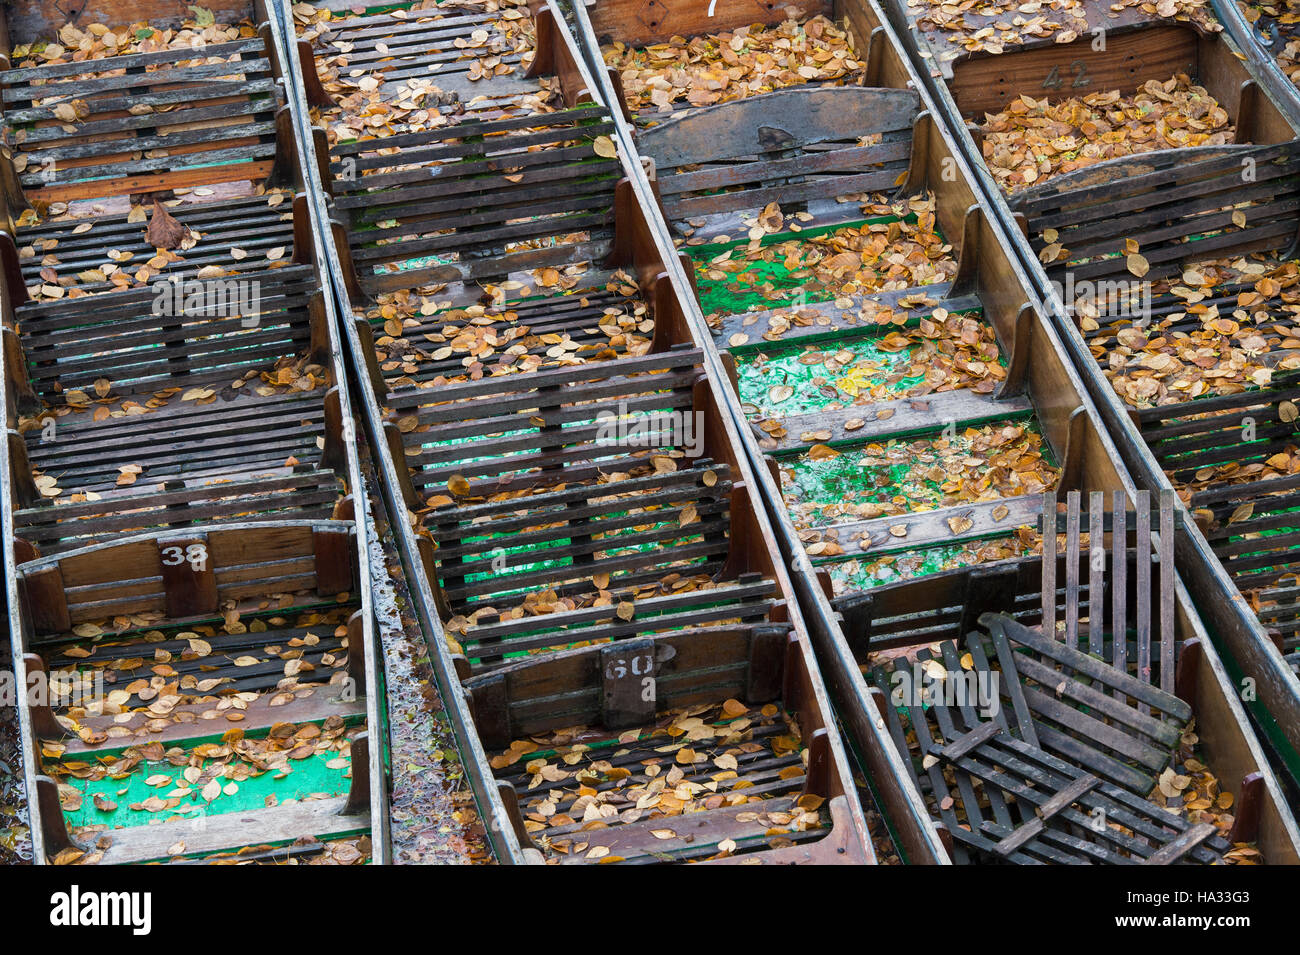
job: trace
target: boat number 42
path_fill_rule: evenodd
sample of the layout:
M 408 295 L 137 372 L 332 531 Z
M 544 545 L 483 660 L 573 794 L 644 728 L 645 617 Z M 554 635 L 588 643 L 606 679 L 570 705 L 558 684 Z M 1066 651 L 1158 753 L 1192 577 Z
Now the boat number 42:
M 1091 78 L 1088 73 L 1086 65 L 1082 60 L 1073 60 L 1067 69 L 1073 74 L 1073 79 L 1069 85 L 1073 88 L 1085 87 L 1091 85 Z M 1060 66 L 1053 66 L 1042 84 L 1043 89 L 1061 89 L 1065 84 L 1065 79 L 1062 78 Z

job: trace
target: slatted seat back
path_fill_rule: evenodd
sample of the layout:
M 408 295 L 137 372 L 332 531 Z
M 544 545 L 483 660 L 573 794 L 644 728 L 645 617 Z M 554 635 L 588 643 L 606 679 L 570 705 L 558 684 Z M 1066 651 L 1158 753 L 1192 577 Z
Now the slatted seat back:
M 354 526 L 346 520 L 233 525 L 213 530 L 176 530 L 89 547 L 19 565 L 18 582 L 24 613 L 36 635 L 65 633 L 77 624 L 152 614 L 144 619 L 156 622 L 159 614 L 172 619 L 214 614 L 225 602 L 268 598 L 276 594 L 295 595 L 300 603 L 355 590 Z
M 345 69 L 348 79 L 369 73 L 381 82 L 379 90 L 387 101 L 395 88 L 403 91 L 428 85 L 437 89 L 440 104 L 453 100 L 457 110 L 483 113 L 539 108 L 547 97 L 538 77 L 553 77 L 565 102 L 571 106 L 591 98 L 588 80 L 576 57 L 577 50 L 562 18 L 557 21 L 548 5 L 533 2 L 527 12 L 517 7 L 494 8 L 443 2 L 418 8 L 348 16 L 345 12 L 315 26 L 313 43 L 319 60 L 331 65 L 335 51 L 346 51 Z M 526 16 L 532 16 L 532 37 L 527 37 Z M 307 76 L 309 98 L 315 76 Z
M 260 181 L 270 173 L 275 154 L 275 114 L 285 101 L 272 69 L 271 54 L 260 35 L 196 49 L 172 50 L 11 69 L 0 75 L 5 140 L 15 153 L 15 167 L 27 201 L 92 199 L 232 181 Z
M 1152 764 L 1167 765 L 1191 710 L 1181 701 L 1106 664 L 1001 615 L 984 614 L 979 622 L 989 635 L 974 631 L 963 641 L 945 641 L 934 655 L 927 647 L 916 654 L 915 665 L 901 659 L 874 669 L 872 677 L 891 705 L 883 707 L 889 732 L 900 752 L 912 756 L 914 778 L 949 838 L 955 862 L 981 860 L 1031 864 L 1216 862 L 1230 846 L 1210 824 L 1193 824 L 1145 798 L 1154 783 Z M 1107 694 L 1116 688 L 1144 699 L 1170 720 L 1161 722 Z
M 1295 242 L 1300 205 L 1300 139 L 1273 145 L 1237 145 L 1184 148 L 1107 161 L 1053 178 L 1010 198 L 1011 210 L 1025 217 L 1030 244 L 1044 262 L 1049 278 L 1062 280 L 1068 271 L 1075 282 L 1134 278 L 1128 269 L 1128 241 L 1136 242 L 1150 269 L 1147 280 L 1180 272 L 1184 260 L 1290 248 Z
M 512 740 L 569 726 L 597 725 L 609 730 L 648 725 L 660 711 L 737 699 L 756 705 L 782 697 L 789 628 L 778 623 L 753 626 L 683 631 L 556 652 L 545 657 L 511 661 L 505 666 L 464 683 L 471 697 L 476 727 L 486 748 L 505 747 Z
M 981 619 L 1001 669 L 1000 691 L 1015 719 L 1020 738 L 1051 751 L 1141 796 L 1149 793 L 1177 749 L 1181 730 L 1192 716 L 1191 706 L 1177 697 L 1084 652 L 999 615 L 986 614 Z
M 1149 491 L 1137 491 L 1134 512 L 1128 513 L 1125 492 L 1115 490 L 1109 503 L 1104 492 L 1091 492 L 1085 513 L 1081 492 L 1069 492 L 1061 513 L 1054 493 L 1045 494 L 1043 536 L 1060 545 L 1059 535 L 1064 534 L 1064 620 L 1056 615 L 1056 602 L 1045 597 L 1056 590 L 1060 579 L 1056 562 L 1044 562 L 1042 632 L 1077 650 L 1085 644 L 1088 652 L 1108 660 L 1123 673 L 1131 670 L 1141 682 L 1151 683 L 1158 671 L 1159 686 L 1167 693 L 1173 693 L 1175 676 L 1174 622 L 1176 611 L 1174 552 L 1177 521 L 1172 490 L 1162 491 L 1154 509 Z M 1086 576 L 1088 599 L 1083 600 Z M 1082 542 L 1085 532 L 1088 538 L 1086 549 Z
M 912 91 L 843 87 L 824 88 L 790 88 L 674 115 L 637 134 L 641 153 L 653 159 L 665 210 L 671 221 L 759 209 L 774 201 L 793 209 L 795 204 L 860 192 L 892 191 L 903 183 L 911 153 L 912 127 L 920 110 L 920 98 Z
M 62 403 L 71 390 L 93 395 L 96 380 L 109 379 L 116 394 L 140 394 L 171 386 L 188 388 L 214 382 L 228 383 L 249 370 L 269 368 L 277 359 L 301 354 L 312 345 L 312 309 L 308 302 L 321 288 L 310 266 L 302 265 L 205 280 L 178 273 L 177 281 L 161 280 L 146 288 L 26 304 L 16 311 L 21 344 L 33 390 L 49 403 Z
M 1300 503 L 1300 474 L 1294 473 L 1292 463 L 1300 438 L 1294 407 L 1300 400 L 1300 371 L 1276 371 L 1268 386 L 1234 394 L 1218 395 L 1136 412 L 1142 435 L 1161 466 L 1176 485 L 1193 485 L 1187 504 L 1226 570 L 1243 592 L 1274 585 L 1300 571 L 1300 519 L 1294 511 Z
M 832 599 L 832 605 L 841 618 L 841 627 L 855 655 L 864 660 L 869 653 L 962 638 L 974 628 L 982 612 L 1004 613 L 1029 626 L 1042 623 L 1041 557 L 1032 556 L 968 566 L 885 584 L 858 591 L 847 591 Z M 1065 556 L 1057 555 L 1056 615 L 1065 615 Z M 1086 580 L 1075 599 L 1087 602 Z
M 554 591 L 558 597 L 601 590 L 614 591 L 659 579 L 676 567 L 683 576 L 717 570 L 727 556 L 732 471 L 726 462 L 708 458 L 696 410 L 700 352 L 683 347 L 660 355 L 486 379 L 470 383 L 396 394 L 390 398 L 410 475 L 412 499 L 434 509 L 424 519 L 434 538 L 441 585 L 453 608 L 467 611 L 539 591 Z
M 622 173 L 618 159 L 596 155 L 595 139 L 613 137 L 614 124 L 605 106 L 586 105 L 549 114 L 484 121 L 472 119 L 440 129 L 340 144 L 330 150 L 335 204 L 348 229 L 348 248 L 362 288 L 369 293 L 417 286 L 426 282 L 501 278 L 515 271 L 603 260 L 612 246 L 614 187 Z

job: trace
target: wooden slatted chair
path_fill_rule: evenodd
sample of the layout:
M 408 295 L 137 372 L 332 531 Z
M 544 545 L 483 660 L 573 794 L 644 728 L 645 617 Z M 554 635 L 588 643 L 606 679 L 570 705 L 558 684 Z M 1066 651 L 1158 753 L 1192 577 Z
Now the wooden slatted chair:
M 458 108 L 479 113 L 519 109 L 530 97 L 541 98 L 540 78 L 555 76 L 566 104 L 571 106 L 591 98 L 573 53 L 572 41 L 566 39 L 567 26 L 556 20 L 549 6 L 532 4 L 533 42 L 528 50 L 512 43 L 497 29 L 500 14 L 450 1 L 431 8 L 338 17 L 317 25 L 314 41 L 318 56 L 304 49 L 307 94 L 313 106 L 327 101 L 319 71 L 323 64 L 329 76 L 334 51 L 346 49 L 348 74 L 373 74 L 383 84 L 427 80 L 438 89 L 440 103 L 454 102 Z M 476 33 L 489 35 L 474 51 L 494 56 L 497 62 L 485 70 L 477 57 L 465 57 L 464 47 Z M 523 14 L 518 8 L 510 8 L 510 14 Z M 524 28 L 518 19 L 513 25 Z
M 1059 256 L 1045 265 L 1050 276 L 1057 279 L 1068 269 L 1076 283 L 1127 276 L 1123 253 L 1126 241 L 1137 241 L 1151 267 L 1150 278 L 1180 273 L 1187 254 L 1187 242 L 1195 236 L 1199 256 L 1206 258 L 1245 249 L 1285 250 L 1294 247 L 1295 233 L 1292 208 L 1300 191 L 1300 141 L 1294 140 L 1278 144 L 1207 146 L 1163 150 L 1147 155 L 1112 159 L 1061 175 L 1022 191 L 1009 200 L 1012 211 L 1023 219 L 1035 253 L 1056 242 Z M 1248 225 L 1235 228 L 1232 216 L 1246 202 Z M 1242 169 L 1254 169 L 1254 179 L 1243 184 Z M 1044 237 L 1050 231 L 1052 244 Z
M 1215 862 L 1230 847 L 1211 824 L 1190 824 L 1147 798 L 1176 753 L 1193 707 L 1172 692 L 1183 676 L 1175 670 L 1172 638 L 1174 517 L 1172 496 L 1164 495 L 1153 516 L 1148 494 L 1139 493 L 1134 514 L 1127 512 L 1125 495 L 1117 494 L 1108 512 L 1102 495 L 1093 495 L 1084 514 L 1078 492 L 1067 495 L 1065 510 L 1059 514 L 1054 494 L 1044 500 L 1042 529 L 1050 556 L 1064 531 L 1063 554 L 965 571 L 966 593 L 981 595 L 961 614 L 959 635 L 948 622 L 931 648 L 872 670 L 881 708 L 896 747 L 915 758 L 914 777 L 948 836 L 956 862 L 980 859 L 1026 864 Z M 873 645 L 926 642 L 924 624 L 913 615 L 911 631 L 895 634 L 889 617 L 874 626 L 875 601 L 843 605 L 846 624 L 866 619 Z M 1033 568 L 1041 573 L 1037 608 L 1024 601 Z M 1150 645 L 1159 642 L 1156 684 Z
M 149 289 L 77 298 L 48 308 L 34 304 L 19 309 L 19 331 L 5 327 L 4 377 L 18 409 L 37 418 L 37 426 L 20 435 L 11 421 L 8 434 L 15 526 L 19 539 L 36 553 L 50 554 L 100 541 L 123 532 L 261 517 L 330 518 L 343 503 L 344 489 L 336 473 L 345 459 L 341 407 L 331 379 L 328 333 L 319 285 L 309 265 L 253 273 L 237 281 L 253 284 L 253 294 L 246 302 L 220 278 L 176 286 L 177 308 L 156 309 L 157 296 Z M 276 365 L 296 362 L 315 388 L 262 395 L 259 374 L 277 375 Z M 45 495 L 38 481 L 61 480 L 65 495 Z M 120 481 L 122 466 L 138 467 L 139 481 Z M 110 413 L 92 417 L 95 403 Z
M 1145 798 L 1155 779 L 1054 728 L 1053 722 L 1104 734 L 1105 742 L 1164 766 L 1173 749 L 1158 749 L 1156 744 L 1177 746 L 1178 729 L 1115 700 L 1106 689 L 1139 698 L 1177 721 L 1191 714 L 1183 701 L 999 615 L 985 614 L 981 621 L 992 633 L 991 641 L 975 632 L 965 641 L 966 662 L 956 641 L 941 643 L 939 659 L 924 649 L 916 656 L 920 668 L 937 662 L 945 674 L 940 689 L 927 698 L 913 685 L 905 664 L 877 671 L 877 685 L 885 692 L 901 693 L 935 812 L 951 840 L 956 862 L 972 861 L 974 857 L 1023 864 L 1215 862 L 1230 846 L 1210 824 L 1192 824 Z M 904 727 L 892 705 L 885 712 L 890 732 L 901 752 L 909 752 Z M 1061 673 L 1039 660 L 1061 659 L 1073 669 Z M 1085 706 L 1113 721 L 1109 725 L 1082 711 Z M 1061 704 L 1043 688 L 1070 701 Z M 1020 648 L 1035 650 L 1041 657 L 1024 654 Z M 951 692 L 946 685 L 950 680 L 960 684 Z M 1119 726 L 1134 732 L 1128 740 Z M 954 774 L 950 785 L 944 767 Z
M 21 194 L 9 196 L 10 202 L 69 201 L 165 191 L 181 187 L 237 181 L 260 181 L 272 174 L 277 156 L 277 123 L 285 127 L 284 96 L 278 80 L 279 68 L 265 34 L 195 49 L 168 50 L 10 69 L 3 73 L 3 129 Z
M 229 607 L 251 618 L 267 612 L 262 602 L 275 593 L 287 596 L 274 609 L 342 606 L 334 598 L 350 592 L 355 605 L 356 575 L 351 521 L 322 521 L 232 524 L 226 527 L 163 531 L 28 560 L 18 565 L 18 583 L 29 658 L 39 654 L 28 666 L 114 667 L 114 662 L 154 654 L 153 630 L 182 633 L 192 624 L 217 618 Z M 265 691 L 283 677 L 283 664 L 274 665 L 263 648 L 276 642 L 265 633 L 228 633 L 213 637 L 212 654 L 191 665 L 180 652 L 173 666 L 249 690 Z M 99 640 L 73 632 L 80 625 L 116 619 L 124 623 L 116 629 L 110 624 Z M 236 667 L 231 660 L 248 652 L 264 659 L 256 668 Z M 92 738 L 115 723 L 110 717 L 89 719 Z M 213 695 L 216 688 L 181 687 L 178 693 L 200 697 Z M 342 644 L 330 628 L 322 652 L 338 652 Z M 84 741 L 91 748 L 105 742 L 106 737 Z M 149 717 L 146 712 L 132 722 L 136 728 Z M 173 726 L 168 732 L 185 734 L 185 726 Z M 274 708 L 262 715 L 274 723 Z M 299 628 L 285 627 L 289 640 Z
M 1086 646 L 1088 652 L 1108 660 L 1121 672 L 1133 672 L 1141 681 L 1150 683 L 1158 670 L 1160 688 L 1173 693 L 1175 678 L 1174 622 L 1175 610 L 1174 542 L 1177 520 L 1172 491 L 1162 491 L 1157 509 L 1151 508 L 1149 491 L 1137 491 L 1135 511 L 1127 512 L 1124 493 L 1115 491 L 1111 509 L 1107 510 L 1104 492 L 1091 492 L 1086 513 L 1082 510 L 1082 494 L 1069 492 L 1063 513 L 1059 513 L 1055 493 L 1044 495 L 1042 538 L 1060 543 L 1059 535 L 1064 534 L 1064 620 L 1057 620 L 1056 607 L 1058 561 L 1042 562 L 1042 632 L 1063 640 L 1070 649 Z M 1151 658 L 1154 631 L 1158 630 L 1158 656 Z M 1088 600 L 1082 600 L 1085 572 Z M 1089 537 L 1086 549 L 1081 545 L 1084 533 Z
M 188 386 L 231 381 L 247 371 L 268 367 L 279 358 L 309 351 L 314 361 L 325 362 L 329 352 L 319 283 L 310 264 L 205 279 L 177 274 L 178 282 L 160 281 L 153 286 L 112 293 L 22 305 L 12 313 L 32 390 L 45 402 L 64 403 L 67 392 L 93 393 L 95 381 L 110 380 L 115 395 L 147 394 L 181 382 Z
M 336 145 L 330 152 L 341 251 L 347 251 L 358 279 L 353 298 L 433 282 L 471 281 L 503 277 L 517 271 L 603 260 L 612 250 L 615 184 L 622 173 L 618 159 L 599 157 L 593 150 L 597 136 L 612 136 L 613 122 L 605 106 L 587 105 L 550 114 L 483 121 L 471 119 L 446 128 Z
M 119 201 L 128 197 L 133 205 L 171 199 L 175 190 L 192 190 L 169 210 L 189 231 L 194 242 L 175 260 L 154 269 L 165 273 L 218 267 L 231 274 L 286 261 L 307 223 L 305 209 L 288 200 L 302 181 L 291 121 L 282 88 L 281 69 L 265 27 L 256 35 L 198 49 L 168 50 L 10 69 L 2 73 L 4 147 L 0 149 L 0 260 L 15 306 L 26 301 L 25 287 L 58 285 L 84 295 L 117 289 L 102 273 L 110 267 L 134 270 L 155 257 L 155 246 L 145 238 L 145 222 L 133 221 Z M 35 208 L 40 212 L 36 222 L 18 225 L 22 211 Z M 244 184 L 215 199 L 211 187 L 230 183 Z

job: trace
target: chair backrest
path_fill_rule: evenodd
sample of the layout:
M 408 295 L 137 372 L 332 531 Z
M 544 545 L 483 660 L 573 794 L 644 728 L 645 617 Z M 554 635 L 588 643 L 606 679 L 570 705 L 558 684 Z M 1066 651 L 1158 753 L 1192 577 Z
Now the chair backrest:
M 309 301 L 321 288 L 309 264 L 202 280 L 179 272 L 139 289 L 30 303 L 17 309 L 22 346 L 34 391 L 48 401 L 62 403 L 70 390 L 91 391 L 96 380 L 108 378 L 117 394 L 140 394 L 173 385 L 191 387 L 218 380 L 227 383 L 247 371 L 269 367 L 275 360 L 303 353 L 312 344 L 312 319 Z
M 439 129 L 339 144 L 331 149 L 334 201 L 348 228 L 348 246 L 362 287 L 368 292 L 414 287 L 429 281 L 472 280 L 477 277 L 503 277 L 515 271 L 603 260 L 610 250 L 614 217 L 614 188 L 622 174 L 618 158 L 599 154 L 597 142 L 611 142 L 615 126 L 606 107 L 584 105 L 552 113 L 485 121 L 473 119 Z

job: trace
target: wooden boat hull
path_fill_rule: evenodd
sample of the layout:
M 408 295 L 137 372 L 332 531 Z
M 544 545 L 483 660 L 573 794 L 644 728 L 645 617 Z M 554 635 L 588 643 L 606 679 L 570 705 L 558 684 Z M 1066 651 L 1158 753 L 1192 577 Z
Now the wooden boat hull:
M 367 140 L 334 143 L 331 169 L 313 170 L 334 201 L 315 206 L 319 230 L 330 239 L 334 282 L 357 312 L 346 328 L 356 375 L 369 390 L 365 419 L 394 511 L 434 508 L 421 529 L 401 526 L 398 541 L 416 590 L 434 664 L 498 858 L 502 862 L 656 861 L 873 862 L 865 824 L 798 608 L 761 507 L 750 496 L 753 479 L 720 402 L 718 380 L 702 366 L 652 240 L 624 158 L 583 167 L 584 185 L 567 186 L 562 163 L 575 136 L 613 133 L 608 112 L 575 55 L 563 20 L 538 9 L 532 73 L 506 68 L 501 89 L 527 98 L 534 76 L 554 76 L 562 105 L 542 119 L 496 119 L 493 106 L 478 106 L 499 155 L 511 154 L 511 135 L 542 146 L 537 161 L 558 160 L 536 176 L 558 185 L 535 193 L 526 174 L 499 181 L 500 191 L 464 219 L 464 200 L 448 205 L 420 182 L 516 165 L 512 159 L 482 161 L 437 132 L 400 132 L 376 143 L 406 149 L 415 172 L 374 172 L 382 182 L 413 189 L 378 198 L 411 204 L 399 218 L 411 226 L 393 245 L 371 245 L 360 225 L 375 201 L 366 176 L 340 177 L 351 162 L 362 173 L 405 165 L 403 153 L 372 157 Z M 373 305 L 422 282 L 494 282 L 514 270 L 572 267 L 589 260 L 597 268 L 623 268 L 654 318 L 648 353 L 620 356 L 618 345 L 576 369 L 541 367 L 461 381 L 450 366 L 410 360 L 399 376 L 374 358 L 392 335 Z M 739 788 L 738 815 L 710 803 L 641 821 L 641 807 L 603 814 L 608 826 L 582 826 L 604 793 L 644 792 L 635 765 L 663 760 L 651 751 L 620 755 L 613 775 L 576 802 L 563 785 L 573 774 L 549 762 L 555 728 L 580 724 L 598 752 L 608 735 L 679 719 L 663 707 L 740 707 L 768 700 L 753 739 L 770 739 L 770 720 L 796 713 L 805 755 L 785 768 L 787 742 L 743 772 L 744 785 L 773 798 L 759 803 Z M 660 478 L 629 461 L 615 470 L 608 490 L 669 500 L 669 482 L 700 481 L 702 497 L 674 518 L 678 527 L 700 526 L 699 534 L 633 527 L 626 540 L 640 552 L 617 557 L 599 541 L 630 521 L 591 503 L 586 487 L 613 452 L 581 427 L 556 435 L 548 421 L 578 421 L 609 404 L 609 422 L 647 407 L 672 390 L 677 412 L 699 421 L 708 466 L 674 467 Z M 702 556 L 719 587 L 703 591 L 719 600 L 744 592 L 767 603 L 723 612 L 691 604 L 690 596 L 619 597 L 616 618 L 606 597 L 590 604 L 581 567 L 609 568 L 591 579 L 616 594 L 650 578 L 674 554 Z M 491 207 L 510 204 L 514 185 L 533 210 L 567 214 L 546 232 L 584 232 L 535 247 L 509 244 L 525 230 Z M 577 606 L 554 617 L 484 616 L 486 603 L 545 584 Z M 471 514 L 537 550 L 517 555 L 471 540 L 453 512 L 435 513 L 466 490 Z M 544 778 L 517 774 L 524 762 L 558 774 L 546 800 L 529 794 Z M 427 252 L 448 253 L 450 259 L 405 273 L 388 266 Z M 528 484 L 536 515 L 492 495 Z M 408 51 L 396 70 L 420 72 L 431 43 Z M 552 506 L 569 506 L 570 534 L 548 530 Z M 464 24 L 432 18 L 408 26 L 432 34 Z M 542 323 L 551 301 L 510 303 Z M 620 681 L 631 671 L 651 693 L 628 696 Z M 573 571 L 537 564 L 535 553 L 553 554 Z M 609 291 L 580 285 L 582 306 Z M 324 27 L 341 35 L 364 24 L 343 20 Z M 596 642 L 565 649 L 579 627 Z M 549 480 L 543 465 L 549 454 L 562 461 Z M 768 845 L 762 826 L 790 834 Z M 739 759 L 759 752 L 758 743 L 742 742 Z M 699 761 L 692 749 L 677 759 L 689 768 Z M 492 575 L 479 574 L 476 560 L 492 561 Z M 478 444 L 455 447 L 470 434 L 484 436 Z M 380 34 L 397 24 L 365 22 Z M 543 752 L 544 759 L 520 761 L 524 752 Z M 663 453 L 691 461 L 670 444 Z M 571 116 L 588 125 L 571 132 Z
M 352 505 L 361 483 L 344 372 L 304 200 L 293 201 L 299 161 L 274 75 L 282 71 L 280 43 L 270 25 L 231 30 L 232 43 L 208 47 L 211 65 L 166 50 L 124 54 L 111 65 L 150 62 L 155 98 L 190 90 L 157 121 L 149 110 L 113 115 L 124 81 L 118 70 L 96 71 L 98 62 L 12 67 L 4 121 L 48 133 L 9 138 L 11 146 L 55 149 L 54 174 L 33 184 L 7 151 L 4 309 L 5 441 L 2 455 L 5 580 L 14 671 L 19 685 L 43 688 L 53 674 L 80 694 L 23 696 L 19 709 L 34 856 L 37 863 L 312 859 L 329 850 L 328 839 L 367 840 L 372 863 L 388 861 L 386 772 L 367 530 Z M 176 214 L 204 233 L 170 260 L 152 247 L 169 241 L 126 212 L 128 195 L 152 203 L 156 225 L 173 189 L 191 186 L 210 181 L 247 181 L 247 196 L 187 205 Z M 174 179 L 153 160 L 120 153 L 122 124 L 175 123 L 182 113 L 198 122 L 167 130 L 196 148 L 275 158 L 202 173 L 209 154 L 181 148 Z M 337 756 L 321 758 L 315 783 L 331 797 L 278 807 L 262 759 L 284 747 L 285 729 Z M 40 119 L 50 103 L 20 88 L 68 81 L 92 103 L 70 145 Z M 64 25 L 48 4 L 9 5 L 7 43 L 25 44 Z M 164 760 L 164 741 L 190 775 L 166 797 L 140 795 L 147 766 Z M 103 258 L 114 243 L 121 261 L 146 248 L 159 259 L 122 284 L 84 263 Z M 71 220 L 33 216 L 32 203 L 75 203 L 87 197 L 104 204 Z M 135 790 L 131 808 L 97 791 L 104 773 L 98 758 L 117 767 L 120 791 Z M 237 60 L 241 78 L 267 95 L 226 98 L 216 87 Z M 253 268 L 228 243 L 258 240 L 270 240 Z M 119 3 L 105 17 L 153 17 L 161 4 L 124 11 Z M 28 261 L 37 244 L 47 253 L 33 286 Z M 178 261 L 205 272 L 165 274 Z M 210 123 L 213 101 L 231 120 Z M 63 480 L 74 500 L 55 504 Z M 364 856 L 352 843 L 335 858 Z M 255 11 L 230 4 L 236 19 Z
M 1247 679 L 1254 695 L 1247 707 L 1271 747 L 1281 754 L 1288 775 L 1294 781 L 1300 683 L 1224 563 L 1234 561 L 1231 549 L 1223 550 L 1221 526 L 1214 544 L 1195 527 L 1179 541 L 1179 568 L 1195 594 L 1202 618 L 1224 654 L 1235 684 Z M 952 64 L 953 80 L 932 85 L 938 108 L 958 127 L 962 151 L 969 156 L 986 196 L 1049 311 L 1139 485 L 1153 490 L 1172 486 L 1158 448 L 1148 443 L 1160 416 L 1155 412 L 1136 412 L 1122 401 L 1100 370 L 1060 294 L 1060 274 L 1056 286 L 1037 254 L 1045 243 L 1030 217 L 993 182 L 966 128 L 958 74 L 967 67 Z M 1256 161 L 1293 162 L 1296 131 L 1294 106 L 1275 91 L 1252 59 L 1244 63 L 1225 34 L 1202 34 L 1187 24 L 1155 24 L 1136 14 L 1121 34 L 1129 45 L 1146 49 L 1162 46 L 1168 30 L 1181 31 L 1189 73 L 1221 102 L 1238 128 L 1237 142 L 1228 148 L 1234 168 L 1223 182 L 1231 196 L 1240 185 L 1235 171 Z M 1153 235 L 1157 243 L 1151 261 L 1156 271 L 1201 258 L 1184 255 L 1178 243 L 1200 232 L 1196 219 L 1219 208 L 1213 170 L 1230 158 L 1187 148 L 1162 150 L 1130 161 L 1113 160 L 1062 178 L 1063 195 L 1077 195 L 1086 208 L 1089 188 L 1119 203 L 1106 235 L 1142 237 L 1154 215 L 1139 211 L 1140 201 L 1121 192 L 1118 183 L 1137 192 L 1152 175 L 1210 184 L 1190 187 L 1183 206 Z M 1250 213 L 1245 230 L 1233 224 L 1202 247 L 1210 258 L 1268 250 L 1280 250 L 1284 261 L 1296 224 L 1282 193 L 1265 184 L 1261 214 Z M 1103 76 L 1115 68 L 1116 48 L 1109 43 L 1104 50 L 1087 52 L 1088 60 Z M 1153 65 L 1150 71 L 1131 76 L 1120 88 L 1128 89 L 1148 79 L 1165 78 Z M 1104 263 L 1066 266 L 1099 281 Z M 977 69 L 996 68 L 1005 55 L 970 60 Z M 1086 224 L 1105 218 L 1105 202 L 1095 210 L 1078 214 Z M 889 8 L 895 24 L 906 28 L 899 8 Z M 1239 193 L 1238 198 L 1254 199 L 1255 193 Z
M 1025 368 L 1025 387 L 1047 439 L 1064 461 L 1060 487 L 1132 494 L 1134 487 L 1086 389 L 1083 376 L 1073 368 L 1044 308 L 1033 308 L 1038 298 L 1027 273 L 1007 252 L 1001 229 L 945 127 L 922 112 L 916 123 L 905 189 L 928 185 L 935 194 L 935 216 L 942 233 L 960 249 L 956 284 L 969 280 L 975 289 L 1011 368 Z M 912 861 L 943 859 L 929 821 L 917 811 L 923 802 L 905 777 L 900 779 L 894 748 L 881 738 L 882 723 L 860 669 L 866 649 L 824 576 L 825 561 L 809 555 L 787 512 L 779 480 L 769 480 L 770 455 L 750 433 L 747 447 L 765 484 L 765 495 L 814 627 L 823 668 L 876 791 Z M 1209 709 L 1222 719 L 1219 752 L 1230 766 L 1261 772 L 1268 782 L 1266 802 L 1272 835 L 1266 838 L 1280 860 L 1295 859 L 1295 826 L 1218 658 L 1211 654 L 1201 677 L 1216 702 Z M 875 6 L 848 4 L 833 11 L 846 19 L 858 42 L 867 85 L 900 89 L 916 81 L 891 29 Z M 664 120 L 648 113 L 633 116 L 627 146 L 653 158 L 657 182 L 641 184 L 647 195 L 656 190 L 671 211 L 678 190 L 671 180 L 676 160 L 660 141 L 691 141 L 689 133 L 675 138 L 657 129 L 690 122 L 673 114 Z M 665 33 L 649 31 L 615 4 L 597 4 L 590 14 L 595 28 L 587 32 L 586 48 L 628 36 L 628 44 L 667 40 Z M 1205 635 L 1181 583 L 1177 585 L 1177 640 L 1180 646 Z M 667 256 L 684 227 L 670 215 L 658 238 Z M 928 601 L 945 599 L 926 591 L 918 580 L 913 612 L 953 605 Z M 720 334 L 715 324 L 712 336 L 721 353 L 738 351 L 746 343 Z M 740 102 L 704 107 L 704 113 L 744 109 Z M 700 310 L 690 315 L 702 332 L 711 326 Z M 830 440 L 852 440 L 852 434 L 829 430 Z M 691 288 L 691 275 L 675 276 L 684 289 Z M 899 527 L 908 537 L 925 522 Z M 725 19 L 711 23 L 713 30 L 733 25 Z M 764 94 L 773 101 L 796 90 Z M 674 14 L 664 11 L 661 23 L 675 23 Z M 732 412 L 745 421 L 745 413 L 735 401 Z M 756 22 L 780 21 L 779 14 L 769 14 Z M 714 130 L 727 130 L 727 120 L 712 123 Z M 767 115 L 784 119 L 781 105 Z M 789 115 L 808 116 L 807 110 L 793 109 Z M 930 534 L 947 531 L 939 521 Z M 866 124 L 845 133 L 871 131 Z M 855 111 L 846 105 L 841 115 L 850 117 Z M 600 58 L 588 53 L 594 69 Z M 828 100 L 840 90 L 825 90 Z

